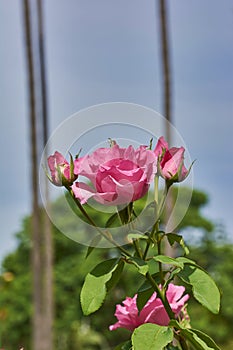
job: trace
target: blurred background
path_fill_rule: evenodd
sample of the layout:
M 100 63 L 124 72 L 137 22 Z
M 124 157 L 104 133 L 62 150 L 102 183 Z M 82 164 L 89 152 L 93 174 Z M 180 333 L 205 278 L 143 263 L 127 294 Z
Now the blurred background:
M 222 308 L 219 316 L 213 316 L 192 301 L 189 311 L 195 327 L 208 332 L 226 350 L 232 349 L 233 314 L 232 309 L 233 298 L 231 289 L 233 272 L 231 261 L 233 257 L 232 175 L 233 171 L 232 119 L 233 105 L 233 2 L 229 0 L 222 2 L 215 0 L 168 1 L 150 0 L 98 0 L 59 0 L 0 0 L 0 78 L 1 132 L 2 163 L 1 172 L 1 233 L 0 254 L 1 266 L 0 289 L 0 347 L 10 350 L 17 349 L 51 350 L 53 340 L 56 349 L 113 349 L 121 336 L 123 341 L 128 336 L 124 331 L 108 332 L 108 326 L 114 322 L 114 305 L 132 291 L 128 281 L 135 278 L 126 275 L 119 290 L 111 296 L 102 310 L 91 318 L 83 318 L 80 310 L 79 295 L 84 276 L 97 259 L 101 259 L 109 253 L 99 249 L 85 262 L 85 248 L 74 243 L 60 233 L 44 219 L 43 229 L 39 230 L 40 199 L 38 193 L 37 175 L 41 152 L 48 137 L 67 117 L 81 109 L 97 104 L 116 101 L 135 103 L 154 109 L 170 119 L 184 139 L 192 158 L 196 160 L 194 168 L 194 193 L 188 215 L 181 226 L 188 244 L 192 246 L 192 257 L 212 274 L 222 291 Z M 35 280 L 36 271 L 41 271 L 43 276 Z M 42 334 L 35 330 L 44 323 Z

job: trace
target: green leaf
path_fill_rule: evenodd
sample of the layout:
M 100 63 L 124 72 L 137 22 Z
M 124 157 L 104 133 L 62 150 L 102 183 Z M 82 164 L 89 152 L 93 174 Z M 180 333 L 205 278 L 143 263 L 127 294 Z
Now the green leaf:
M 113 271 L 116 267 L 119 260 L 118 258 L 111 258 L 113 259 L 106 260 L 98 264 L 91 272 L 91 274 L 97 277 L 102 276 L 106 274 L 110 274 L 111 275 Z
M 180 271 L 181 269 L 179 268 L 174 269 L 172 272 L 171 272 L 164 285 L 164 287 L 167 287 L 169 284 Z
M 180 334 L 190 342 L 195 348 L 195 350 L 220 350 L 213 341 L 211 342 L 212 339 L 207 336 L 205 337 L 203 337 L 205 340 L 204 340 L 195 332 L 191 329 L 181 329 Z M 205 338 L 208 337 L 208 344 L 204 341 L 207 339 Z
M 170 328 L 153 324 L 148 323 L 142 325 L 134 330 L 132 337 L 132 341 L 133 347 L 134 350 L 140 350 L 144 349 L 149 350 L 161 350 L 169 343 L 173 340 L 173 332 Z
M 151 260 L 147 261 L 148 267 L 149 265 L 149 270 L 150 274 L 154 274 L 158 272 L 159 269 L 158 262 L 157 262 L 153 259 L 149 259 Z M 158 283 L 161 283 L 161 280 L 159 280 Z
M 132 343 L 130 339 L 129 341 L 127 341 L 118 345 L 114 350 L 131 350 L 132 348 Z
M 171 320 L 169 324 L 169 326 L 175 327 L 175 328 L 179 329 L 181 336 L 188 340 L 195 348 L 195 350 L 221 350 L 213 340 L 206 334 L 198 330 L 185 328 L 179 324 L 176 320 Z
M 176 241 L 183 249 L 186 255 L 190 254 L 189 253 L 189 250 L 187 246 L 186 246 L 182 236 L 175 233 L 170 233 L 166 234 L 166 235 L 170 245 L 173 246 Z
M 87 258 L 92 252 L 96 247 L 102 238 L 103 237 L 99 234 L 95 236 L 92 240 L 89 247 L 88 248 L 85 258 Z
M 178 273 L 178 276 L 185 282 L 192 286 L 193 294 L 196 300 L 198 301 L 209 310 L 216 315 L 219 311 L 220 307 L 220 294 L 219 290 L 214 281 L 209 275 L 198 266 L 189 265 L 185 265 L 184 269 Z
M 143 275 L 146 275 L 147 271 L 148 273 L 149 268 L 148 264 L 143 260 L 137 257 L 132 257 L 127 260 L 132 263 L 134 265 L 135 265 L 138 270 L 139 273 Z
M 140 312 L 147 302 L 154 292 L 153 288 L 151 288 L 153 287 L 149 288 L 141 292 L 138 292 L 137 295 L 137 300 L 136 300 L 138 311 Z
M 132 231 L 127 235 L 127 237 L 129 240 L 140 239 L 148 240 L 148 237 L 141 232 L 136 230 Z
M 84 315 L 88 315 L 98 310 L 101 306 L 105 298 L 107 291 L 106 286 L 106 282 L 110 279 L 111 275 L 112 274 L 109 274 L 97 277 L 90 274 L 89 273 L 86 277 L 84 284 L 81 291 L 80 299 L 82 308 Z
M 176 260 L 185 264 L 189 264 L 191 265 L 198 266 L 195 261 L 192 260 L 185 257 L 180 257 L 176 258 Z
M 180 243 L 180 242 L 183 238 L 182 236 L 175 233 L 167 233 L 166 236 L 168 240 L 170 245 L 171 245 L 172 247 L 175 242 Z
M 206 334 L 200 331 L 195 329 L 191 329 L 192 332 L 194 333 L 201 339 L 212 349 L 217 350 L 221 350 L 211 337 L 210 337 Z
M 124 266 L 124 262 L 121 258 L 117 264 L 115 269 L 113 270 L 111 278 L 107 283 L 106 285 L 107 289 L 107 292 L 115 286 L 118 282 L 122 273 Z
M 114 271 L 117 267 L 121 260 L 117 259 L 112 259 L 99 263 L 86 277 L 81 292 L 80 299 L 82 308 L 84 315 L 88 315 L 98 310 L 101 306 L 106 296 L 108 288 L 107 287 L 107 282 L 111 280 Z
M 153 258 L 153 259 L 158 262 L 160 262 L 164 264 L 167 264 L 175 266 L 181 268 L 179 269 L 183 269 L 184 265 L 182 262 L 177 260 L 177 259 L 162 255 L 158 255 Z

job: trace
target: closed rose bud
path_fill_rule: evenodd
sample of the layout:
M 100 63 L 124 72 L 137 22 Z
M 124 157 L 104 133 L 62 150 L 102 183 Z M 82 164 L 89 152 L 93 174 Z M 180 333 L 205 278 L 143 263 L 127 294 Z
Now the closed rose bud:
M 181 182 L 189 175 L 189 170 L 184 165 L 184 155 L 185 149 L 182 147 L 178 148 L 174 147 L 169 149 L 168 144 L 163 137 L 160 137 L 155 148 L 154 152 L 158 159 L 158 174 L 165 179 L 168 185 L 170 185 L 175 182 Z
M 158 165 L 159 173 L 164 179 L 173 183 L 174 182 L 180 182 L 184 180 L 187 176 L 189 171 L 188 171 L 184 165 L 184 154 L 185 150 L 183 147 L 177 148 L 173 147 L 172 149 L 166 150 L 161 160 Z
M 71 186 L 78 176 L 78 174 L 75 174 L 74 168 L 76 168 L 73 161 L 72 156 L 70 156 L 70 163 L 64 158 L 62 154 L 56 151 L 54 154 L 48 157 L 48 165 L 50 170 L 51 176 L 49 178 L 52 183 L 57 186 Z

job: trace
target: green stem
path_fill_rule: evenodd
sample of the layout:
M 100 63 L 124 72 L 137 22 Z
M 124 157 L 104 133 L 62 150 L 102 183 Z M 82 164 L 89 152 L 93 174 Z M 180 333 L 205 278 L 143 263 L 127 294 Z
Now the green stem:
M 189 350 L 189 348 L 185 340 L 182 336 L 178 336 L 177 338 L 180 344 L 182 350 Z
M 155 191 L 154 198 L 156 205 L 155 216 L 156 220 L 153 226 L 150 234 L 150 238 L 153 237 L 154 234 L 159 231 L 159 222 L 162 212 L 165 202 L 169 188 L 167 185 L 165 186 L 163 196 L 159 205 L 158 204 L 158 176 L 155 176 Z M 143 255 L 143 259 L 145 260 L 151 243 L 150 239 L 148 239 L 146 247 Z
M 138 256 L 138 257 L 142 259 L 143 258 L 140 246 L 138 240 L 133 240 L 133 244 L 136 252 Z
M 179 333 L 179 328 L 178 330 L 175 326 L 174 328 L 175 332 L 174 333 L 174 337 L 176 341 L 175 340 L 175 345 L 179 345 L 179 349 L 184 350 L 189 350 L 189 346 L 188 346 L 184 337 Z
M 162 286 L 164 283 L 164 278 L 162 264 L 161 262 L 158 262 L 159 268 L 160 279 Z M 158 255 L 161 255 L 161 237 L 158 237 L 157 246 L 158 251 Z
M 143 256 L 144 261 L 145 260 L 147 256 L 151 243 L 151 239 L 150 239 L 156 230 L 156 229 L 158 222 L 158 216 L 157 218 L 158 210 L 158 194 L 159 176 L 157 175 L 155 175 L 154 182 L 154 192 L 155 210 L 155 220 L 156 220 L 153 226 L 149 237 L 147 241 L 147 242 Z
M 154 184 L 154 199 L 156 203 L 157 206 L 158 203 L 158 194 L 159 180 L 159 176 L 157 175 L 155 175 Z
M 149 239 L 150 238 L 152 238 L 155 233 L 159 231 L 159 222 L 161 214 L 162 209 L 164 205 L 167 193 L 167 186 L 165 187 L 162 199 L 159 206 L 158 192 L 159 178 L 159 177 L 160 176 L 156 175 L 154 181 L 154 192 L 155 210 L 155 222 L 152 228 Z M 150 247 L 151 241 L 152 240 L 148 239 L 145 250 L 143 256 L 144 261 L 146 258 Z
M 158 210 L 158 218 L 160 218 L 160 217 L 162 213 L 162 212 L 165 202 L 168 192 L 169 188 L 166 184 L 164 190 L 163 194 Z
M 166 297 L 165 293 L 162 292 L 154 280 L 149 272 L 146 275 L 146 277 L 149 282 L 158 296 L 161 300 L 167 313 L 170 318 L 171 319 L 175 319 L 175 318 L 174 314 Z
M 143 260 L 147 260 L 146 259 L 148 252 L 148 251 L 150 247 L 150 238 L 148 238 L 145 250 L 143 256 Z
M 158 195 L 159 187 L 158 189 L 159 181 L 159 177 L 157 174 L 155 177 L 155 192 L 154 196 L 156 204 L 156 221 L 153 230 L 152 229 L 153 234 L 156 232 L 158 236 L 159 228 L 159 223 L 160 211 L 158 207 L 159 199 L 158 200 Z M 161 253 L 161 242 L 160 237 L 158 237 L 157 238 L 157 243 L 158 255 L 162 254 Z M 160 278 L 162 285 L 163 283 L 163 277 L 162 268 L 162 264 L 163 263 L 159 262 L 159 266 Z
M 102 231 L 95 223 L 93 220 L 88 214 L 79 201 L 79 200 L 76 199 L 73 192 L 70 188 L 67 188 L 67 189 L 77 205 L 81 212 L 84 216 L 95 229 L 108 241 L 112 244 L 125 255 L 131 257 L 131 254 L 121 246 L 113 239 L 111 235 L 108 231 L 106 232 Z

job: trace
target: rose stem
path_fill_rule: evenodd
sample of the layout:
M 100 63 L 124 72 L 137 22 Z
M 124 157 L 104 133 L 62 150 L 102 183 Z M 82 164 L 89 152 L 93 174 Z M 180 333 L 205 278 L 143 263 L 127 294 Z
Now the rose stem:
M 69 188 L 67 188 L 69 192 L 74 200 L 76 204 L 82 213 L 93 227 L 95 227 L 98 232 L 107 240 L 112 244 L 125 255 L 131 257 L 131 254 L 121 246 L 113 239 L 111 235 L 106 233 L 97 227 L 95 223 L 85 210 L 81 204 L 75 197 L 73 191 Z
M 163 294 L 149 272 L 147 272 L 146 277 L 147 279 L 150 283 L 154 290 L 158 295 L 158 296 L 161 300 L 170 319 L 175 319 L 174 314 L 166 297 L 166 295 L 163 295 Z

